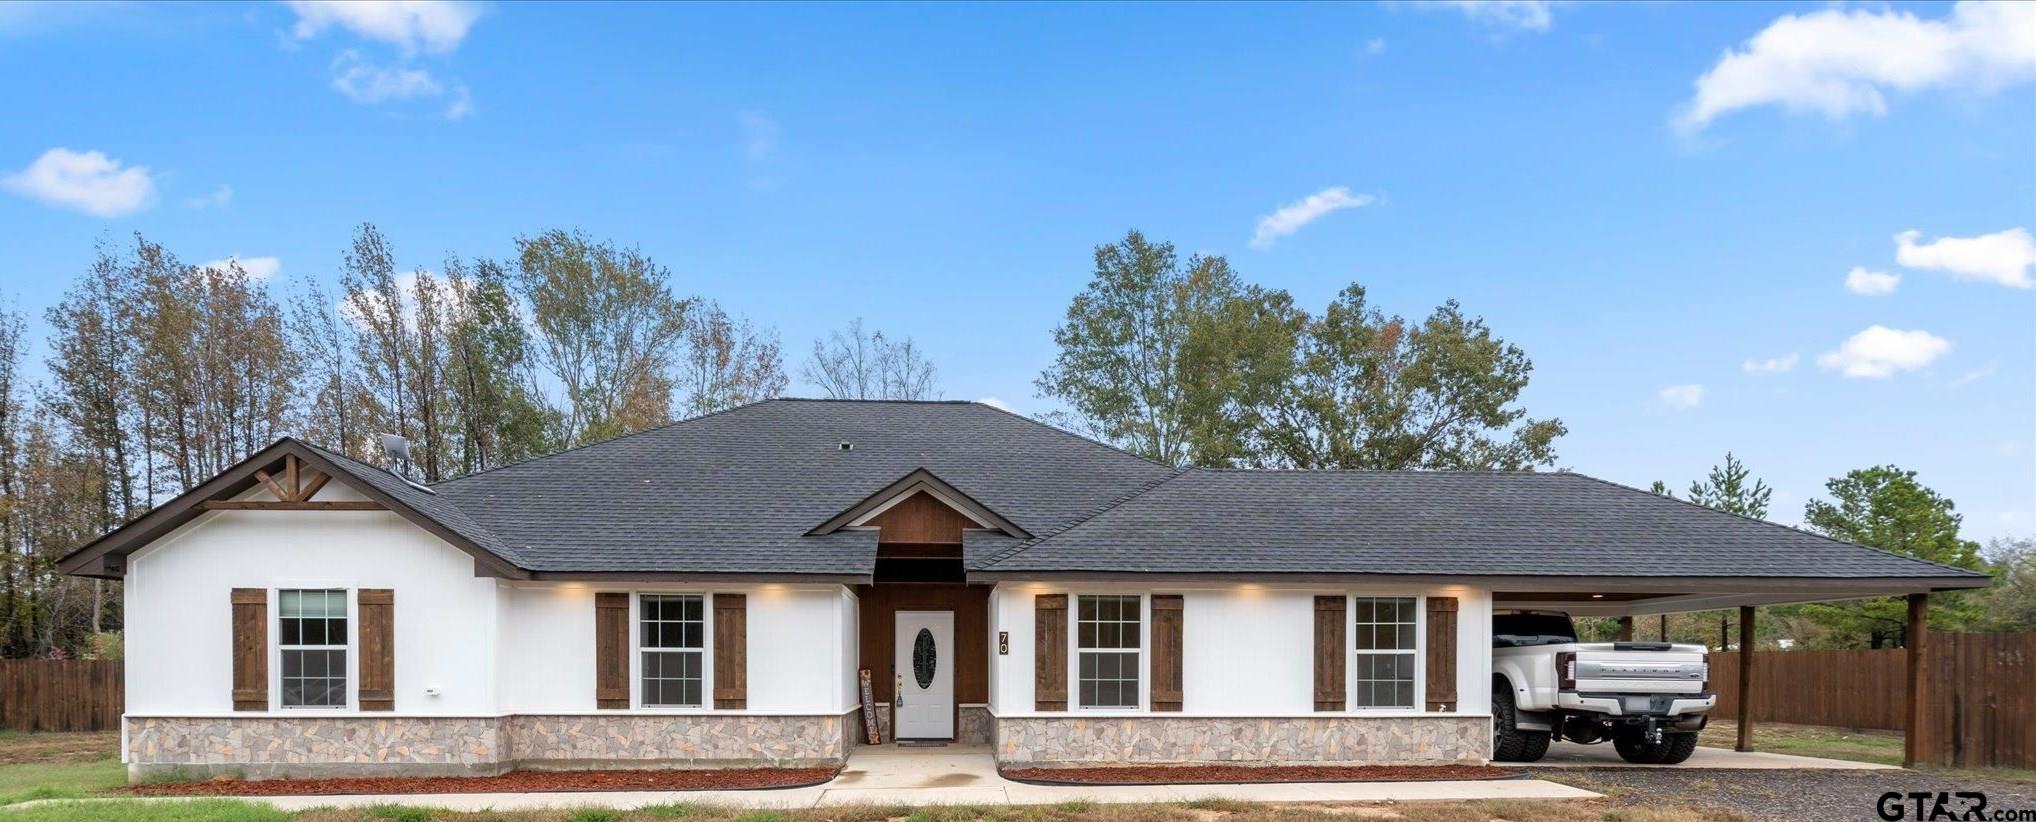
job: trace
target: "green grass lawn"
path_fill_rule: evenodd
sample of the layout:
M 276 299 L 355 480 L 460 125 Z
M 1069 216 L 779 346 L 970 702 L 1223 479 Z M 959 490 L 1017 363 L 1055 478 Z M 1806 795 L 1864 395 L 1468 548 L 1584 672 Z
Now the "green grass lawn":
M 0 732 L 0 806 L 36 799 L 80 797 L 123 785 L 125 781 L 125 768 L 117 759 L 118 734 L 77 734 Z
M 1754 726 L 1754 747 L 1756 751 L 1893 765 L 1901 765 L 1904 739 L 1900 731 L 1862 731 L 1837 728 L 1756 722 Z M 1732 721 L 1712 721 L 1699 737 L 1700 745 L 1730 749 L 1736 745 L 1737 723 Z
M 1859 730 L 1774 723 L 1755 723 L 1754 746 L 1756 751 L 1893 765 L 1902 764 L 1904 737 L 1900 731 Z M 1929 768 L 1934 772 L 1985 778 L 2027 784 L 2036 784 L 2036 770 L 2011 768 L 1953 769 Z M 1700 735 L 1700 745 L 1732 749 L 1736 744 L 1736 723 L 1731 721 L 1713 721 Z

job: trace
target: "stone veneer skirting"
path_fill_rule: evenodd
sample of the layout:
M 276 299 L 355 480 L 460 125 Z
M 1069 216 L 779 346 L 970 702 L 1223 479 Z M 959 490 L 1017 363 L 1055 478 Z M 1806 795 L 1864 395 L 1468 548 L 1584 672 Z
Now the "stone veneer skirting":
M 987 707 L 978 705 L 963 705 L 958 708 L 957 726 L 955 730 L 955 743 L 962 745 L 990 745 L 994 736 L 994 720 Z M 874 708 L 882 745 L 895 741 L 891 723 L 891 707 L 887 704 L 876 704 Z M 867 745 L 867 738 L 859 711 L 855 717 L 852 727 L 856 734 L 853 741 L 857 745 Z
M 197 776 L 226 773 L 248 778 L 311 777 L 358 775 L 464 775 L 501 773 L 518 768 L 566 768 L 757 765 L 802 766 L 841 764 L 847 754 L 853 715 L 779 716 L 719 714 L 680 715 L 523 715 L 500 717 L 147 717 L 126 719 L 130 778 L 167 774 Z
M 1491 734 L 1488 717 L 1427 716 L 1421 717 L 1363 717 L 1217 718 L 1143 716 L 1122 718 L 1028 717 L 995 719 L 995 754 L 1000 763 L 1034 765 L 1113 763 L 1205 763 L 1209 762 L 1395 764 L 1482 762 L 1488 760 Z

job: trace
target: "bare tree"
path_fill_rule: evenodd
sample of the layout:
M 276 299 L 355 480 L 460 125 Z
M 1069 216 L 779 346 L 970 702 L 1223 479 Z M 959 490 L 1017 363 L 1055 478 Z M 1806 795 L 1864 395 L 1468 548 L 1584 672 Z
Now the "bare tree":
M 921 400 L 938 398 L 937 370 L 910 337 L 893 341 L 881 331 L 866 331 L 862 318 L 856 318 L 846 329 L 831 332 L 828 338 L 815 340 L 812 353 L 802 371 L 802 377 L 812 383 L 831 399 Z
M 707 300 L 696 307 L 687 329 L 687 350 L 679 366 L 678 385 L 683 395 L 683 411 L 688 415 L 699 415 L 781 395 L 789 382 L 784 372 L 780 345 L 775 331 L 757 329 L 746 319 L 732 319 L 719 305 Z

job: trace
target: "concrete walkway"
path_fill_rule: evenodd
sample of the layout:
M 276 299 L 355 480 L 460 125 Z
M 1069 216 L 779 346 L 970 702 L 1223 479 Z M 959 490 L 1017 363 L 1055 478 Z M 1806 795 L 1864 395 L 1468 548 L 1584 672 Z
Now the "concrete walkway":
M 888 746 L 858 747 L 836 779 L 820 786 L 777 790 L 731 791 L 450 794 L 270 797 L 252 799 L 284 810 L 397 804 L 469 811 L 588 807 L 632 809 L 650 805 L 691 803 L 763 808 L 803 808 L 845 805 L 1032 805 L 1084 801 L 1104 803 L 1177 802 L 1219 797 L 1238 801 L 1292 803 L 1510 799 L 1587 799 L 1599 794 L 1542 780 L 1121 786 L 1047 787 L 1015 782 L 999 777 L 988 747 L 903 748 Z
M 1852 761 L 1761 752 L 1738 752 L 1730 749 L 1699 746 L 1688 761 L 1677 765 L 1637 765 L 1623 761 L 1610 742 L 1588 745 L 1565 742 L 1551 743 L 1545 759 L 1535 763 L 1494 763 L 1506 767 L 1545 767 L 1734 769 L 1755 770 L 1803 769 L 1816 770 L 1899 770 L 1898 766 Z

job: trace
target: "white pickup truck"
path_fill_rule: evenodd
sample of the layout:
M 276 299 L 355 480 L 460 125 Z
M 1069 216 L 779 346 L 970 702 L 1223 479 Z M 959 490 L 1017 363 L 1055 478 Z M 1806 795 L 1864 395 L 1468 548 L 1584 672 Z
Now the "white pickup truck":
M 1495 761 L 1527 762 L 1542 759 L 1553 736 L 1588 745 L 1610 740 L 1623 759 L 1638 764 L 1678 764 L 1688 759 L 1717 699 L 1709 683 L 1705 646 L 1659 642 L 1579 642 L 1568 614 L 1548 612 L 1500 612 L 1494 615 L 1492 705 Z

